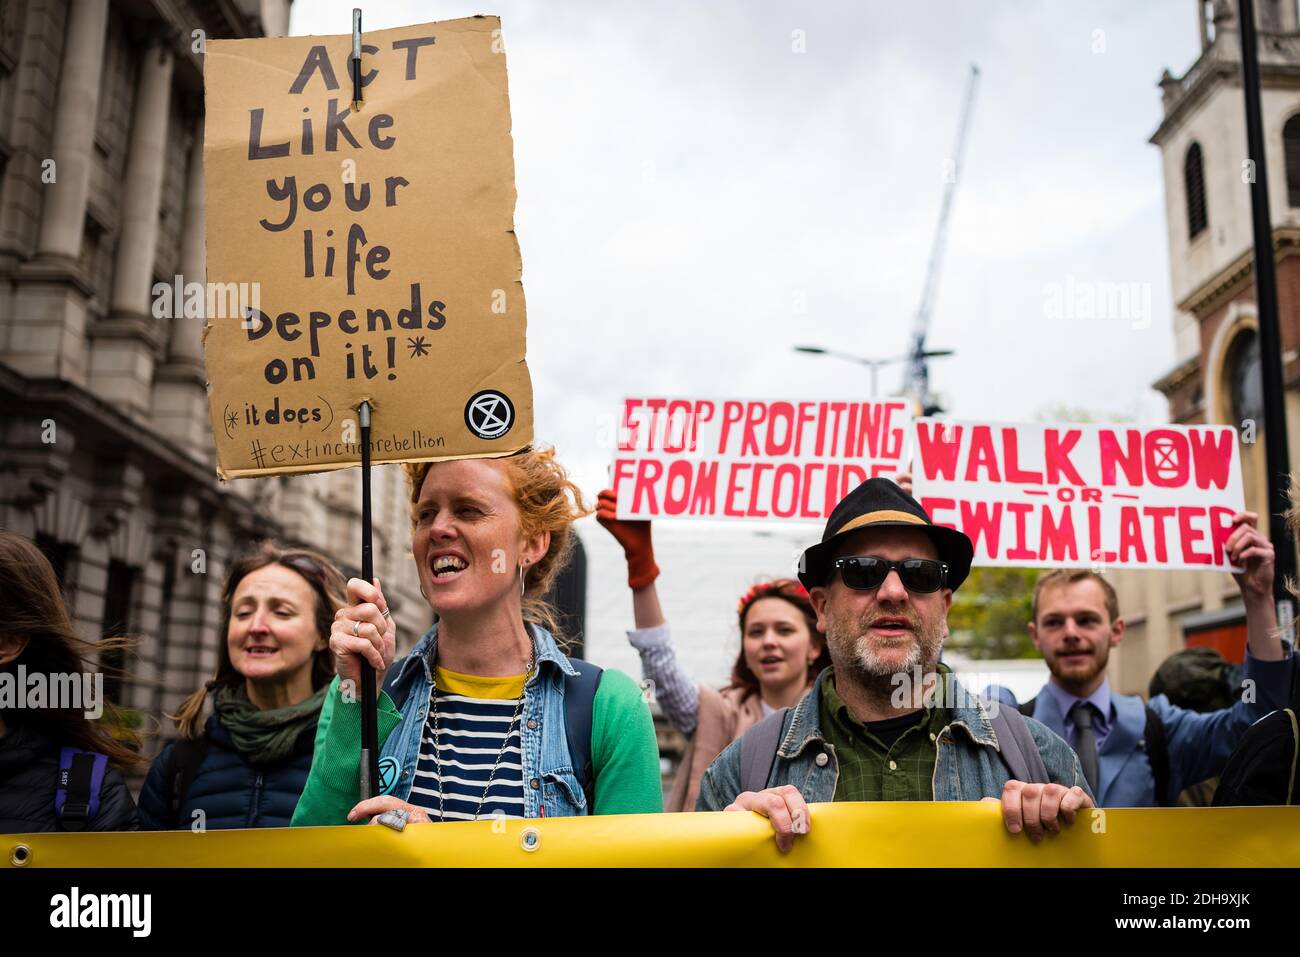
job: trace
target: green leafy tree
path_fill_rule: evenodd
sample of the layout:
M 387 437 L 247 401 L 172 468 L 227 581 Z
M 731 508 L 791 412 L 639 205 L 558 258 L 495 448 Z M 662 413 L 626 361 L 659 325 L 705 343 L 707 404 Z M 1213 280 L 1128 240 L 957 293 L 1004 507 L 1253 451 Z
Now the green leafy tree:
M 968 578 L 955 594 L 954 602 L 948 616 L 950 636 L 946 646 L 973 659 L 1008 659 L 1037 657 L 1037 652 L 1025 626 L 1031 618 L 1032 596 L 1038 570 L 1023 568 L 979 567 L 972 569 Z

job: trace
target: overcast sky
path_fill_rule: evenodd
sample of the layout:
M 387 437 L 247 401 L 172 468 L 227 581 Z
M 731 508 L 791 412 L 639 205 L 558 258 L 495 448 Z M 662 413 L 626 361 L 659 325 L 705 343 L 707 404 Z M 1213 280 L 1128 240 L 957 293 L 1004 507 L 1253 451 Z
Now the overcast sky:
M 1165 216 L 1158 150 L 1146 142 L 1162 116 L 1157 80 L 1165 66 L 1180 76 L 1199 52 L 1193 5 L 1184 0 L 1093 2 L 692 2 L 417 3 L 389 0 L 362 5 L 367 30 L 489 12 L 501 16 L 508 63 L 518 190 L 517 229 L 522 251 L 538 438 L 555 444 L 589 489 L 601 485 L 609 453 L 597 446 L 600 421 L 626 393 L 857 399 L 870 390 L 866 370 L 838 360 L 795 355 L 790 347 L 808 341 L 876 357 L 907 350 L 970 62 L 983 71 L 929 341 L 958 355 L 932 363 L 931 378 L 954 416 L 1017 420 L 1060 405 L 1154 422 L 1166 416 L 1164 401 L 1149 385 L 1173 365 Z M 1150 294 L 1150 321 L 1051 319 L 1044 308 L 1052 286 L 1076 282 L 1139 282 Z M 290 24 L 294 34 L 347 32 L 353 3 L 298 0 Z M 882 390 L 899 387 L 902 368 L 881 372 Z
M 770 2 L 703 0 L 691 3 L 558 0 L 480 4 L 387 1 L 363 5 L 366 30 L 486 13 L 501 16 L 508 64 L 518 192 L 516 223 L 522 253 L 537 438 L 554 444 L 589 494 L 604 486 L 610 454 L 601 431 L 624 396 L 637 394 L 850 399 L 869 395 L 867 370 L 836 360 L 795 355 L 791 346 L 808 341 L 876 357 L 907 350 L 970 63 L 982 73 L 929 343 L 958 353 L 932 363 L 930 378 L 954 416 L 1020 421 L 1061 406 L 1142 421 L 1164 421 L 1164 399 L 1149 386 L 1174 364 L 1160 153 L 1146 141 L 1162 118 L 1157 80 L 1165 67 L 1181 76 L 1200 50 L 1193 6 L 1188 0 L 1089 2 Z M 717 638 L 734 631 L 734 598 L 758 575 L 788 574 L 792 556 L 821 530 L 730 525 L 724 533 L 666 521 L 655 525 L 665 604 L 691 671 L 721 681 L 735 649 Z M 617 632 L 631 623 L 617 546 L 588 520 L 581 527 L 590 558 L 589 633 L 600 661 L 637 673 L 635 658 Z M 1050 318 L 1045 308 L 1052 286 L 1074 282 L 1137 283 L 1150 294 L 1150 316 L 1135 321 Z M 290 22 L 294 34 L 347 33 L 352 2 L 297 1 Z M 902 368 L 882 371 L 882 389 L 899 387 Z

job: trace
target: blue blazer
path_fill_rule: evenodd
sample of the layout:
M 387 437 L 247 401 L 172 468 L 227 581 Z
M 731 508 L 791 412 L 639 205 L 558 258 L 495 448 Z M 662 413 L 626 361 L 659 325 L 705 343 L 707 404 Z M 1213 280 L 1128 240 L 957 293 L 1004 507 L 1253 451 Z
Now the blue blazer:
M 1164 726 L 1169 756 L 1169 792 L 1164 803 L 1173 805 L 1183 788 L 1220 774 L 1227 760 L 1249 727 L 1268 713 L 1287 706 L 1294 658 L 1273 662 L 1257 660 L 1247 650 L 1242 683 L 1254 682 L 1255 701 L 1239 700 L 1230 708 L 1203 714 L 1175 706 L 1162 693 L 1148 703 Z M 1157 806 L 1154 776 L 1144 748 L 1145 708 L 1142 698 L 1111 693 L 1113 713 L 1110 732 L 1099 751 L 1099 779 L 1095 802 L 1100 807 L 1140 807 Z M 1033 717 L 1067 740 L 1064 716 L 1054 697 L 1044 689 L 1037 696 Z

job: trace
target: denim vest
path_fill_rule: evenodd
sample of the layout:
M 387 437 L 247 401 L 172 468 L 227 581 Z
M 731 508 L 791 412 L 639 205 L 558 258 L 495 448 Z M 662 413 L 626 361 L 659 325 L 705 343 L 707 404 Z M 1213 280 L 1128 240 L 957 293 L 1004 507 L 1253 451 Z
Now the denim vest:
M 937 736 L 935 765 L 932 782 L 934 801 L 975 801 L 987 797 L 999 797 L 1010 775 L 984 705 L 950 676 L 952 691 L 950 706 L 951 720 Z M 807 803 L 833 801 L 838 777 L 838 762 L 833 745 L 827 744 L 820 728 L 821 684 L 820 679 L 785 716 L 780 744 L 766 786 L 770 788 L 791 784 L 798 788 Z M 723 810 L 740 792 L 740 738 L 727 747 L 709 767 L 702 781 L 696 810 Z M 1051 781 L 1068 787 L 1079 785 L 1091 793 L 1074 752 L 1059 736 L 1034 719 L 1026 719 Z
M 526 684 L 520 723 L 525 811 L 525 818 L 579 816 L 590 814 L 580 780 L 572 765 L 565 732 L 564 676 L 577 673 L 546 628 L 529 624 L 535 643 L 537 666 Z M 384 792 L 409 802 L 434 683 L 433 663 L 436 659 L 437 626 L 436 622 L 404 659 L 394 663 L 393 699 L 403 702 L 401 722 L 391 731 L 381 749 L 381 779 L 390 779 L 390 768 L 400 769 Z

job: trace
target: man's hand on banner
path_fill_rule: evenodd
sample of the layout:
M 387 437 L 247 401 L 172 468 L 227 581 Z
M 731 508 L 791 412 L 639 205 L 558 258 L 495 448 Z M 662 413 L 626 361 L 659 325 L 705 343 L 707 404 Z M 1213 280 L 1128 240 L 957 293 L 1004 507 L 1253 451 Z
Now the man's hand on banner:
M 363 817 L 370 817 L 369 824 L 380 825 L 379 816 L 387 811 L 398 810 L 406 812 L 407 823 L 429 823 L 430 819 L 424 809 L 400 800 L 390 795 L 383 795 L 361 801 L 350 810 L 347 816 L 348 822 L 354 822 Z
M 1002 815 L 1007 830 L 1013 835 L 1025 831 L 1032 843 L 1037 843 L 1043 839 L 1045 832 L 1060 833 L 1063 821 L 1066 826 L 1073 824 L 1078 810 L 1096 806 L 1083 788 L 1077 786 L 1068 788 L 1060 784 L 1035 784 L 1012 780 L 1006 783 L 1001 797 Z
M 1258 514 L 1253 512 L 1242 512 L 1235 515 L 1233 521 L 1234 528 L 1225 544 L 1225 550 L 1232 564 L 1237 567 L 1244 568 L 1243 572 L 1233 574 L 1245 600 L 1255 599 L 1272 602 L 1275 572 L 1275 552 L 1273 544 L 1258 531 Z
M 907 470 L 898 473 L 894 478 L 895 483 L 905 492 L 909 495 L 913 494 L 913 477 L 909 466 Z
M 809 833 L 811 820 L 810 813 L 800 791 L 794 785 L 784 785 L 759 792 L 742 792 L 724 811 L 752 811 L 768 818 L 772 825 L 778 850 L 785 854 L 792 848 L 795 835 Z
M 347 584 L 347 596 L 349 604 L 337 611 L 332 625 L 329 645 L 333 654 L 335 670 L 342 681 L 351 680 L 356 687 L 360 679 L 360 662 L 363 657 L 374 667 L 377 688 L 381 688 L 385 672 L 395 658 L 396 631 L 377 577 L 372 584 L 358 578 L 351 578 Z
M 655 562 L 651 532 L 651 522 L 647 520 L 618 520 L 617 515 L 617 500 L 614 491 L 607 489 L 598 493 L 596 517 L 597 521 L 610 532 L 623 548 L 628 568 L 628 584 L 633 590 L 647 587 L 659 576 L 660 570 Z

